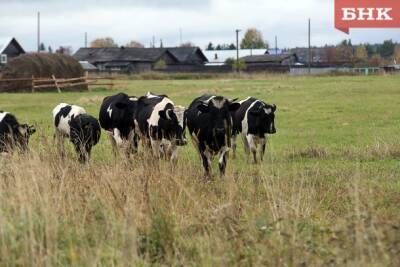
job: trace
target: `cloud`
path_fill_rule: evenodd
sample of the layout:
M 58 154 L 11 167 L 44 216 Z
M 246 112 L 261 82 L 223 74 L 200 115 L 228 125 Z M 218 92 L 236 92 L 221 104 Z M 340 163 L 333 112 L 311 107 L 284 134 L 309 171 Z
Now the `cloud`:
M 282 1 L 248 0 L 140 0 L 133 1 L 123 0 L 108 1 L 104 0 L 71 0 L 67 1 L 55 0 L 0 0 L 1 7 L 8 11 L 0 16 L 0 38 L 11 35 L 17 37 L 28 50 L 34 50 L 36 46 L 36 11 L 41 10 L 42 40 L 46 45 L 50 45 L 54 48 L 60 45 L 71 45 L 75 50 L 83 45 L 84 33 L 88 32 L 90 41 L 97 37 L 112 36 L 121 46 L 131 40 L 137 40 L 148 46 L 154 36 L 158 44 L 161 38 L 166 46 L 174 46 L 180 44 L 179 29 L 183 31 L 183 41 L 191 41 L 203 48 L 208 42 L 219 43 L 230 43 L 235 42 L 235 28 L 244 30 L 250 27 L 255 27 L 261 30 L 265 39 L 272 43 L 276 34 L 280 47 L 307 46 L 307 19 L 312 18 L 312 41 L 314 45 L 333 44 L 340 42 L 343 38 L 351 38 L 353 43 L 366 42 L 379 42 L 385 39 L 393 39 L 399 41 L 400 35 L 399 29 L 385 30 L 352 30 L 351 35 L 348 36 L 334 29 L 333 20 L 333 0 L 290 0 Z

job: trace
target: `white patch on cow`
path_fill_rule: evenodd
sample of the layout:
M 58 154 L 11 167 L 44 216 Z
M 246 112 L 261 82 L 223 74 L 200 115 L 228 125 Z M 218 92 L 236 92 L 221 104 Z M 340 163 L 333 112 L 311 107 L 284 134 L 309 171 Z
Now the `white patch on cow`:
M 107 110 L 107 114 L 108 113 L 110 118 L 112 118 L 112 114 L 113 110 L 111 109 L 111 105 L 110 105 Z
M 84 108 L 75 105 L 71 105 L 64 103 L 62 103 L 58 105 L 53 109 L 53 123 L 55 120 L 55 118 L 57 114 L 61 111 L 61 109 L 67 106 L 71 106 L 71 110 L 67 115 L 66 117 L 61 116 L 59 124 L 57 128 L 58 131 L 63 134 L 69 136 L 70 132 L 70 128 L 69 123 L 70 122 L 72 117 L 74 116 L 75 117 L 82 114 L 86 114 L 86 112 Z
M 254 106 L 257 102 L 261 102 L 258 100 L 257 100 L 253 102 L 246 111 L 244 118 L 242 122 L 242 133 L 246 135 L 247 135 L 248 131 L 248 113 Z
M 224 105 L 226 101 L 226 99 L 219 100 L 213 99 L 211 100 L 215 107 L 219 109 L 221 109 Z
M 135 97 L 132 97 L 128 99 L 131 101 L 137 101 L 139 99 Z
M 266 109 L 268 108 L 264 108 L 265 113 L 267 114 L 271 114 L 272 113 L 272 109 L 270 108 Z
M 219 164 L 223 164 L 223 162 L 226 152 L 227 154 L 230 150 L 230 148 L 226 146 L 225 146 L 223 147 L 222 147 L 219 153 Z
M 250 99 L 251 97 L 250 96 L 248 97 L 247 98 L 243 100 L 238 102 L 240 104 L 242 104 Z
M 261 144 L 261 138 L 260 138 L 257 136 L 251 134 L 247 134 L 246 137 L 247 142 L 249 147 L 252 152 L 256 151 L 257 150 L 257 146 L 260 142 Z
M 175 106 L 174 109 L 174 113 L 176 114 L 179 124 L 182 128 L 183 130 L 184 120 L 184 113 L 186 109 L 185 107 L 181 106 Z
M 210 98 L 202 102 L 207 103 L 208 103 L 217 96 L 210 96 Z
M 159 112 L 165 109 L 165 108 L 167 104 L 171 104 L 174 105 L 174 103 L 169 99 L 165 97 L 164 97 L 162 101 L 156 105 L 155 106 L 151 115 L 149 119 L 148 120 L 149 127 L 154 126 L 158 126 L 159 118 L 160 120 Z
M 147 98 L 156 98 L 161 97 L 156 95 L 155 95 L 150 92 L 149 91 L 146 95 Z
M 121 133 L 119 129 L 115 128 L 113 130 L 112 136 L 114 139 L 117 145 L 121 146 L 123 143 L 123 139 L 121 137 Z
M 0 114 L 0 122 L 2 122 L 6 115 L 10 113 L 8 112 L 3 112 L 1 113 Z

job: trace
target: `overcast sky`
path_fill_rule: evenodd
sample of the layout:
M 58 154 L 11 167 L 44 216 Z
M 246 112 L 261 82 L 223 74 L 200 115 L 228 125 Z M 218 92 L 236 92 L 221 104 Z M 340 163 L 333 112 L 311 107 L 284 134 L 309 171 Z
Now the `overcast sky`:
M 210 42 L 217 43 L 231 43 L 235 41 L 235 28 L 244 29 L 251 27 L 259 29 L 270 44 L 274 44 L 274 36 L 277 35 L 280 48 L 303 46 L 307 45 L 307 20 L 309 16 L 312 20 L 312 45 L 335 44 L 346 38 L 351 38 L 354 43 L 367 42 L 376 43 L 388 38 L 400 42 L 400 29 L 360 30 L 352 30 L 349 36 L 334 29 L 333 0 L 285 0 L 277 1 L 255 0 L 75 0 L 0 0 L 0 38 L 9 37 L 16 37 L 27 51 L 36 50 L 36 13 L 40 10 L 42 25 L 42 40 L 46 46 L 50 45 L 55 48 L 61 45 L 72 46 L 74 50 L 84 45 L 84 33 L 88 32 L 89 41 L 97 37 L 111 36 L 121 46 L 131 40 L 136 40 L 148 46 L 154 35 L 159 45 L 159 39 L 163 40 L 164 46 L 177 46 L 180 42 L 179 28 L 183 30 L 183 42 L 190 41 L 203 48 Z

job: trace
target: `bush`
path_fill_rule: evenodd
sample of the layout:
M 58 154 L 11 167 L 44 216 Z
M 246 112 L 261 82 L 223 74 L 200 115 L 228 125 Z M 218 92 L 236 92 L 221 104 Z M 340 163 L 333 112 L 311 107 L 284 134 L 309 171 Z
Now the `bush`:
M 166 68 L 166 62 L 162 59 L 158 60 L 154 65 L 154 69 L 158 70 L 162 70 Z

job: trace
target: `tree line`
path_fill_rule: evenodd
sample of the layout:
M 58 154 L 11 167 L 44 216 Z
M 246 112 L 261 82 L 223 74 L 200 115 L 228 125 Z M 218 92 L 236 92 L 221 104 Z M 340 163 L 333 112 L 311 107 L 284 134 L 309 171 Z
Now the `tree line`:
M 380 44 L 371 44 L 367 43 L 359 45 L 353 45 L 351 40 L 344 40 L 336 46 L 326 46 L 324 47 L 326 54 L 326 59 L 328 63 L 347 63 L 353 66 L 357 67 L 370 66 L 374 66 L 378 67 L 387 64 L 395 64 L 400 63 L 400 44 L 393 42 L 393 40 L 386 40 Z

